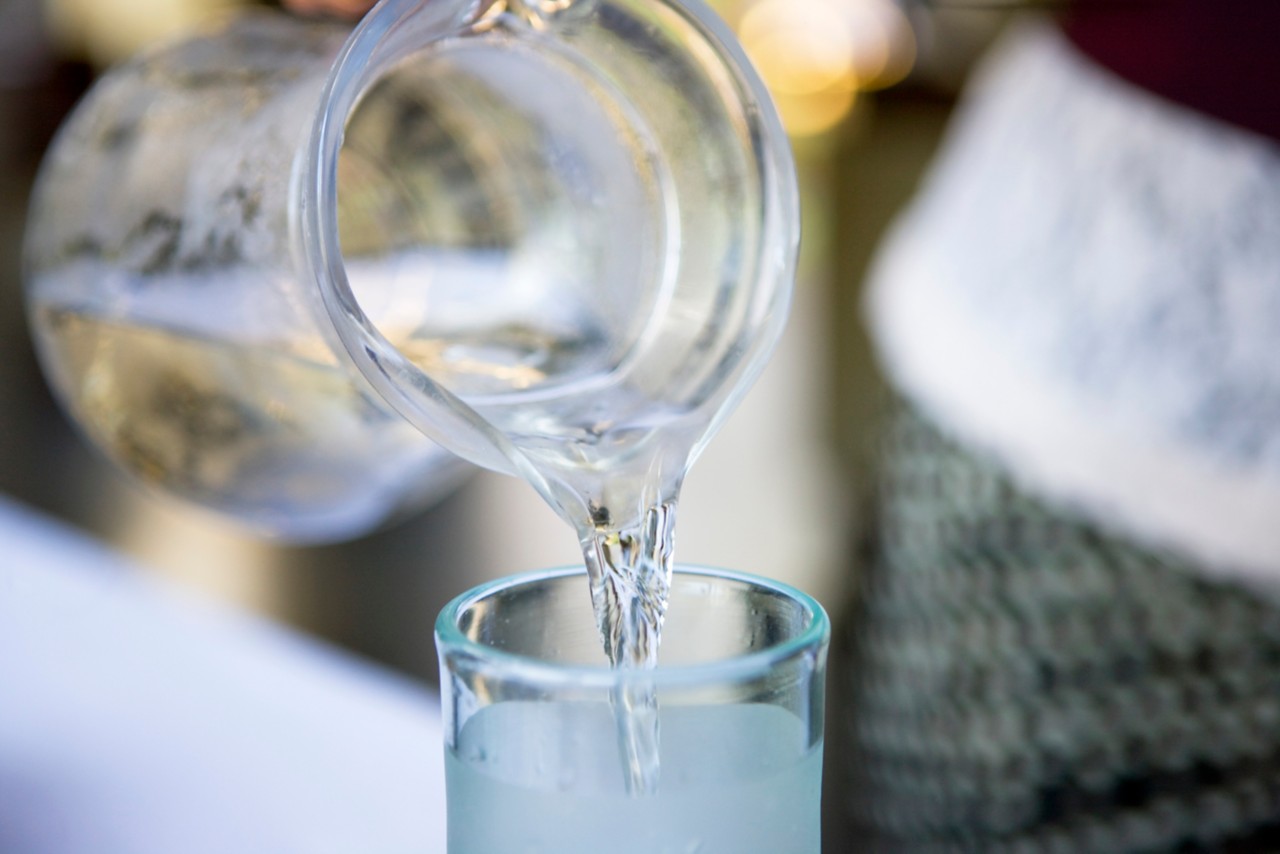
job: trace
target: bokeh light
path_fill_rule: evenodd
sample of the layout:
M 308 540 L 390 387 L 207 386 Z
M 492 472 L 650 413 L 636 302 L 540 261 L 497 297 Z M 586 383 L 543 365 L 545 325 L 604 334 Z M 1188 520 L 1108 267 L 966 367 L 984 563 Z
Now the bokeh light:
M 735 27 L 747 52 L 773 94 L 787 131 L 794 136 L 817 135 L 837 125 L 853 108 L 858 92 L 891 85 L 907 75 L 915 58 L 915 42 L 908 19 L 892 0 L 759 0 L 744 7 Z

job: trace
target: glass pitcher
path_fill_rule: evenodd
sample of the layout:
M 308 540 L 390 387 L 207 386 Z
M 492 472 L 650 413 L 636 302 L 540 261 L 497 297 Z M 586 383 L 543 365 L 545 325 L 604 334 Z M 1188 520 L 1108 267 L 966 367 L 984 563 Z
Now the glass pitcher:
M 600 518 L 620 467 L 645 459 L 653 482 L 674 490 L 687 465 L 762 365 L 785 321 L 799 231 L 790 150 L 764 89 L 726 27 L 695 0 L 384 0 L 354 29 L 270 13 L 242 16 L 196 39 L 148 54 L 105 75 L 71 116 L 46 157 L 34 196 L 25 251 L 30 316 L 43 366 L 61 400 L 95 443 L 125 469 L 147 483 L 242 520 L 264 533 L 300 542 L 353 536 L 429 500 L 458 477 L 459 460 L 526 477 L 566 518 Z

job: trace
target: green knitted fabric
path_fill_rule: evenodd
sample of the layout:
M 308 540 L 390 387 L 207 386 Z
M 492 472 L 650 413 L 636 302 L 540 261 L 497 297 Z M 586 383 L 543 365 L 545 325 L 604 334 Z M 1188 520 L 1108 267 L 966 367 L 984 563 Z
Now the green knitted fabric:
M 851 832 L 850 851 L 1113 852 L 1280 851 L 1280 605 L 1235 585 L 1209 580 L 1184 560 L 1144 549 L 1048 506 L 1015 487 L 996 465 L 963 451 L 923 419 L 905 408 L 896 415 L 886 438 L 875 526 L 843 656 L 831 677 L 835 711 L 829 722 L 836 810 Z

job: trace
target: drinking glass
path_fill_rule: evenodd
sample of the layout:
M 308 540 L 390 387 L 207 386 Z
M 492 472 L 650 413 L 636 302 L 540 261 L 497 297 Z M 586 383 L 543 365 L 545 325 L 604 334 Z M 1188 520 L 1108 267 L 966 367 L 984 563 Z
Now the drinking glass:
M 829 621 L 817 601 L 781 583 L 733 571 L 680 566 L 675 574 L 657 669 L 612 669 L 606 664 L 581 569 L 543 570 L 498 580 L 459 596 L 444 609 L 436 623 L 445 723 L 449 854 L 508 852 L 655 854 L 814 854 L 818 853 L 824 678 Z M 659 731 L 657 786 L 639 795 L 628 790 L 626 767 L 627 697 L 650 696 L 656 701 Z

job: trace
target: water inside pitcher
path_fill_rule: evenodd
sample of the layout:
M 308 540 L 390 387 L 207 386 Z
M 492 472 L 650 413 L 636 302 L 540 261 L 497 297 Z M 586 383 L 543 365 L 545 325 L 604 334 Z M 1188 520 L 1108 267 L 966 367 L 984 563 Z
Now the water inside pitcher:
M 431 500 L 460 476 L 460 459 L 527 478 L 566 519 L 602 522 L 608 508 L 648 506 L 677 487 L 689 463 L 761 367 L 785 320 L 798 232 L 793 169 L 785 139 L 761 85 L 725 27 L 704 6 L 660 0 L 559 0 L 555 3 L 385 0 L 355 30 L 273 14 L 246 15 L 197 38 L 146 55 L 105 75 L 73 114 L 46 159 L 35 193 L 26 248 L 30 315 L 44 366 L 59 396 L 97 446 L 141 480 L 289 540 L 316 541 L 350 537 Z

